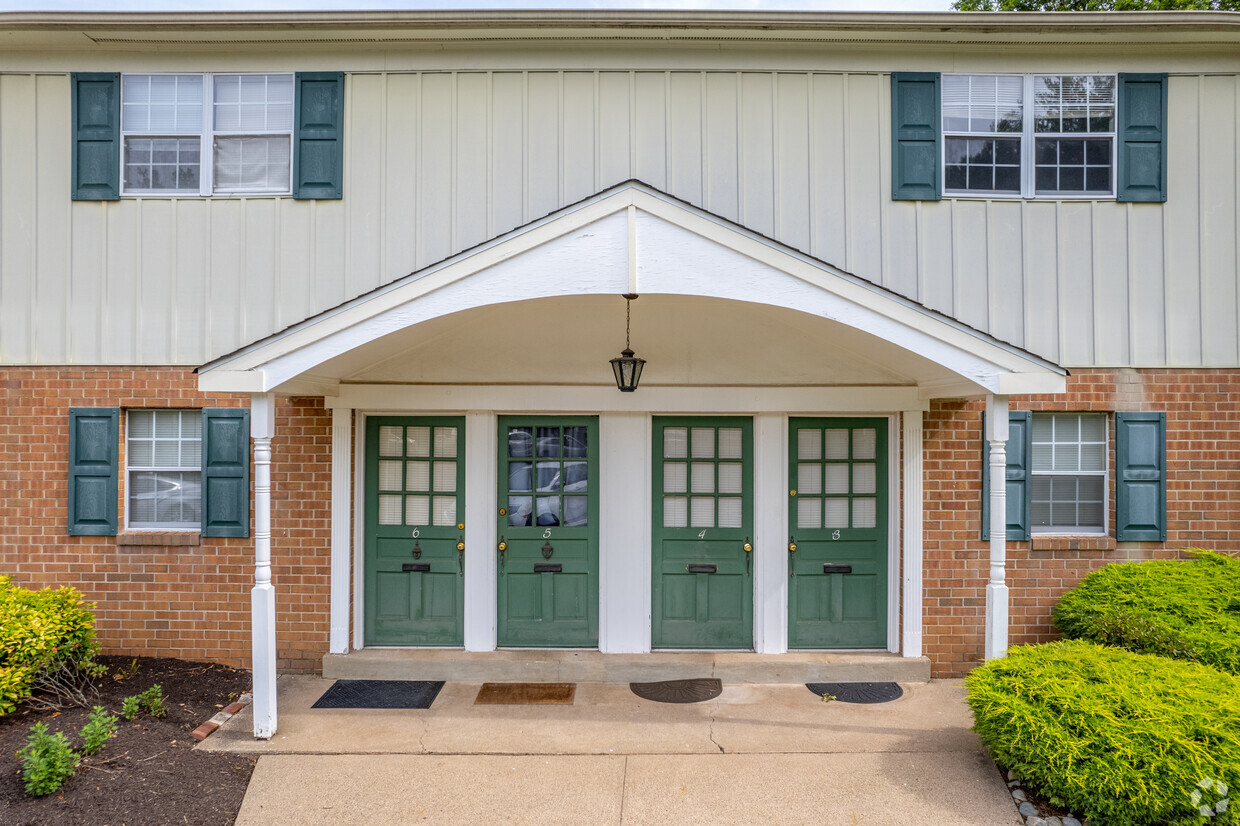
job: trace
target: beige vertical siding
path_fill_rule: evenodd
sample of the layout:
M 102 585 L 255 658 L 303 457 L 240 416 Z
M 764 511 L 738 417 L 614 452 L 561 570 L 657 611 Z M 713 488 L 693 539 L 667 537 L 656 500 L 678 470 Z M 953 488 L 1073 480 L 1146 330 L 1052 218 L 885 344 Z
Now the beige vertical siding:
M 62 74 L 1 74 L 0 87 L 0 361 L 8 363 L 201 363 L 624 180 L 634 177 L 1067 366 L 1240 366 L 1237 279 L 1240 83 L 1235 75 L 1178 75 L 1171 77 L 1168 204 L 955 200 L 916 203 L 891 201 L 889 78 L 873 72 L 583 70 L 575 71 L 478 71 L 352 73 L 346 95 L 344 200 L 147 198 L 108 203 L 70 202 L 69 77 Z

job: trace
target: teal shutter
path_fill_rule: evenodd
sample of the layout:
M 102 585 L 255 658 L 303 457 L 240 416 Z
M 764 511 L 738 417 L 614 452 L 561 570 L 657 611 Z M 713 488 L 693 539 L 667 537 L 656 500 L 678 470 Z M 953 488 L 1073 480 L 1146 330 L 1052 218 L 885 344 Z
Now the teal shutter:
M 71 78 L 71 99 L 73 139 L 71 180 L 73 200 L 119 200 L 120 128 L 120 75 L 116 73 L 72 73 Z
M 68 535 L 117 535 L 118 448 L 119 442 L 119 410 L 114 408 L 70 408 L 68 490 Z
M 238 409 L 203 409 L 202 414 L 202 535 L 212 537 L 249 537 L 249 492 L 250 440 L 249 411 Z
M 892 113 L 892 172 L 893 200 L 941 200 L 940 162 L 941 155 L 940 102 L 940 75 L 935 73 L 893 72 L 891 91 Z
M 1167 198 L 1167 74 L 1123 74 L 1119 76 L 1117 140 L 1118 146 L 1117 169 L 1117 200 L 1121 202 L 1165 202 Z
M 1166 423 L 1165 412 L 1116 413 L 1117 495 L 1117 523 L 1116 538 L 1120 541 L 1166 541 Z
M 1009 437 L 1006 443 L 1006 490 L 1007 524 L 1006 539 L 1011 540 L 1029 540 L 1031 535 L 1031 498 L 1030 465 L 1032 432 L 1031 423 L 1031 413 L 1027 411 L 1009 411 Z M 981 535 L 982 539 L 989 539 L 989 501 L 990 491 L 989 468 L 989 444 L 985 437 L 985 414 L 983 414 L 983 495 Z
M 344 74 L 336 72 L 299 72 L 295 79 L 295 124 L 293 165 L 294 199 L 340 199 L 342 195 Z

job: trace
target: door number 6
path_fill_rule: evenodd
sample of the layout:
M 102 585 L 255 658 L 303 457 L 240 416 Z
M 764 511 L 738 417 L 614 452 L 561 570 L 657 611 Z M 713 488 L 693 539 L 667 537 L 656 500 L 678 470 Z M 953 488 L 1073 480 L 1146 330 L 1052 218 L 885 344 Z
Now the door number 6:
M 418 538 L 420 535 L 420 530 L 416 528 L 412 531 L 412 538 Z

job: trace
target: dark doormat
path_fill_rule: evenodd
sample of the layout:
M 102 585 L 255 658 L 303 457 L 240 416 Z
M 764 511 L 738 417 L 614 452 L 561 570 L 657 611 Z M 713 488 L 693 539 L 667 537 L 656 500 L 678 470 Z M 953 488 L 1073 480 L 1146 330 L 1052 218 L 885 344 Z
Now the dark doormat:
M 520 705 L 573 704 L 575 693 L 575 683 L 507 683 L 489 682 L 482 685 L 475 700 L 476 704 Z
M 444 685 L 443 681 L 356 680 L 338 680 L 313 704 L 311 708 L 350 709 L 429 709 Z
M 819 696 L 830 695 L 840 702 L 864 704 L 873 704 L 889 702 L 900 698 L 904 692 L 896 682 L 851 682 L 847 683 L 806 683 L 808 689 Z
M 631 683 L 630 687 L 633 693 L 642 698 L 657 702 L 682 704 L 701 702 L 717 698 L 722 692 L 722 680 L 715 678 L 700 678 L 696 679 L 676 680 L 644 683 Z

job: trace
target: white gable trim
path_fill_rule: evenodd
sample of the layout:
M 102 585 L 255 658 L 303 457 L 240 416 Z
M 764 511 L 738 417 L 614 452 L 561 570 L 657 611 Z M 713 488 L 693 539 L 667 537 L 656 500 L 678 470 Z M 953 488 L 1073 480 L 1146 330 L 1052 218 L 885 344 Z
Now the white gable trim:
M 385 335 L 434 318 L 507 301 L 569 295 L 617 295 L 628 292 L 709 296 L 781 307 L 822 317 L 882 338 L 945 367 L 962 379 L 949 395 L 1063 392 L 1065 381 L 1062 369 L 844 272 L 641 185 L 631 182 L 400 280 L 201 368 L 199 386 L 205 391 L 270 392 L 290 382 L 312 378 L 322 363 Z M 331 380 L 315 379 L 326 393 L 331 390 Z M 926 387 L 928 396 L 947 395 Z

